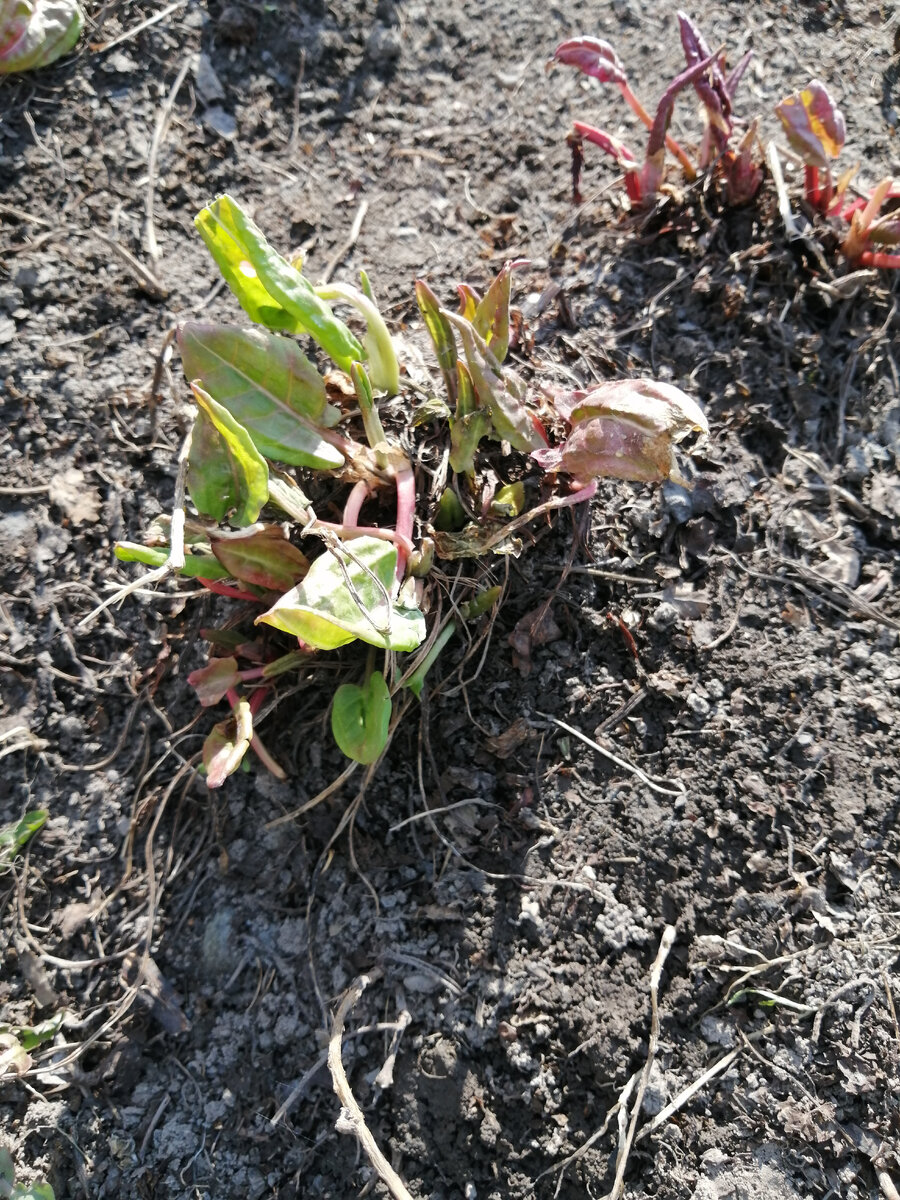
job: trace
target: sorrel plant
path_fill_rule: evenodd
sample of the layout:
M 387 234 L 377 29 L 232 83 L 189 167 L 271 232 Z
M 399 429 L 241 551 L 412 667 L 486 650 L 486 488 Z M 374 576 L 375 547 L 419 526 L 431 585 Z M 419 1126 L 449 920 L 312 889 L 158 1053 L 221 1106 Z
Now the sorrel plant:
M 573 152 L 573 186 L 576 202 L 580 201 L 579 180 L 584 140 L 598 146 L 622 167 L 627 195 L 635 207 L 651 203 L 664 184 L 666 149 L 675 156 L 688 182 L 695 179 L 700 172 L 714 168 L 724 181 L 726 202 L 733 205 L 750 201 L 758 189 L 763 175 L 752 155 L 759 142 L 756 136 L 757 120 L 742 127 L 733 111 L 733 97 L 753 52 L 747 52 L 729 73 L 721 51 L 712 52 L 696 24 L 685 12 L 677 13 L 686 68 L 667 85 L 652 118 L 631 87 L 624 66 L 612 46 L 601 39 L 580 36 L 559 44 L 547 66 L 568 65 L 584 74 L 617 87 L 629 108 L 650 131 L 642 163 L 621 141 L 608 132 L 580 121 L 574 121 Z M 701 142 L 693 157 L 668 133 L 677 96 L 690 85 L 700 101 L 704 124 Z
M 615 381 L 570 394 L 530 388 L 509 368 L 511 263 L 504 266 L 483 296 L 460 284 L 458 308 L 446 307 L 423 279 L 415 284 L 415 298 L 434 348 L 445 394 L 417 405 L 368 281 L 317 286 L 273 248 L 235 200 L 225 195 L 201 211 L 194 224 L 254 328 L 186 321 L 176 332 L 182 363 L 196 409 L 194 425 L 178 462 L 194 513 L 176 504 L 171 520 L 157 520 L 143 544 L 119 543 L 117 556 L 154 567 L 153 579 L 173 568 L 235 605 L 229 620 L 203 631 L 210 646 L 209 662 L 188 677 L 204 707 L 226 702 L 231 713 L 211 731 L 202 750 L 208 784 L 215 787 L 240 766 L 250 748 L 273 773 L 284 775 L 277 754 L 262 744 L 257 727 L 285 680 L 301 678 L 324 697 L 331 691 L 331 728 L 339 749 L 356 763 L 377 764 L 403 709 L 421 693 L 427 674 L 450 639 L 484 617 L 500 600 L 501 588 L 488 580 L 453 594 L 451 613 L 441 610 L 438 562 L 520 552 L 519 531 L 544 513 L 591 498 L 601 476 L 652 482 L 676 477 L 674 446 L 691 432 L 708 433 L 703 412 L 677 388 L 645 380 Z M 445 448 L 438 471 L 417 474 L 408 447 L 436 435 Z M 321 518 L 310 497 L 343 490 L 342 510 Z M 309 338 L 333 366 L 323 374 L 296 338 Z M 337 315 L 331 305 L 345 304 L 365 325 L 357 334 Z M 400 392 L 402 403 L 386 405 L 393 419 L 383 423 L 378 397 Z M 354 641 L 369 647 L 366 656 L 331 657 Z M 548 499 L 527 508 L 539 486 Z

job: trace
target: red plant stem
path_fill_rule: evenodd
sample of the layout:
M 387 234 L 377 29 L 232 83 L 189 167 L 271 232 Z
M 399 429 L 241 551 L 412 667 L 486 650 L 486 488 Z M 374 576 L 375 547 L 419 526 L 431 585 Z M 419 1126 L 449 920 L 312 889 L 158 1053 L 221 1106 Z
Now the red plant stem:
M 860 255 L 857 261 L 859 265 L 866 267 L 886 269 L 900 269 L 900 254 L 891 254 L 878 252 L 867 251 Z
M 814 165 L 810 164 L 806 164 L 804 170 L 804 178 L 805 198 L 811 205 L 817 209 L 821 207 L 821 196 L 818 181 L 818 168 Z
M 253 594 L 220 582 L 199 577 L 199 582 L 213 593 L 231 598 L 268 605 L 268 601 Z
M 412 545 L 416 496 L 415 491 L 415 476 L 411 467 L 396 471 L 397 505 L 396 531 L 397 541 L 397 580 L 402 582 L 405 572 L 408 550 Z
M 369 494 L 368 486 L 364 480 L 360 480 L 354 485 L 346 501 L 343 513 L 343 525 L 348 526 L 357 526 L 362 505 Z
M 622 96 L 635 114 L 649 130 L 653 128 L 653 120 L 626 82 L 619 85 Z M 696 169 L 686 153 L 672 136 L 667 134 L 665 140 L 667 148 L 679 161 L 688 180 L 692 182 L 696 177 Z

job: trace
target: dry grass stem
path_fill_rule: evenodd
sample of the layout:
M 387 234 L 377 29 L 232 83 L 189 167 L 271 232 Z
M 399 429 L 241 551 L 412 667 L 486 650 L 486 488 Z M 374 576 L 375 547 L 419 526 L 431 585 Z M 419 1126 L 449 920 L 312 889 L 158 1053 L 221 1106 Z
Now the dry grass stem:
M 357 1138 L 376 1172 L 388 1188 L 395 1200 L 413 1200 L 403 1182 L 385 1158 L 366 1124 L 363 1114 L 352 1093 L 341 1061 L 341 1045 L 345 1019 L 368 985 L 380 977 L 381 971 L 376 968 L 371 974 L 358 977 L 342 998 L 335 1015 L 328 1047 L 327 1059 L 335 1092 L 341 1104 L 341 1112 L 336 1124 L 337 1132 L 350 1133 Z

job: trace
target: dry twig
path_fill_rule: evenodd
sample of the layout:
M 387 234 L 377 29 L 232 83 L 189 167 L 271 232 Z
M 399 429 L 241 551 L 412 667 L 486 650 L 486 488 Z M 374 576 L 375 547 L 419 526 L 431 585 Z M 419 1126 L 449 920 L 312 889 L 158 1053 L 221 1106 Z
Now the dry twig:
M 351 1091 L 341 1060 L 341 1044 L 345 1019 L 370 982 L 378 979 L 382 973 L 377 967 L 369 974 L 358 977 L 344 995 L 335 1014 L 332 1031 L 328 1047 L 328 1064 L 334 1088 L 342 1107 L 336 1126 L 338 1132 L 353 1134 L 357 1138 L 376 1172 L 389 1189 L 395 1200 L 413 1200 L 403 1182 L 385 1158 L 367 1126 L 362 1112 Z

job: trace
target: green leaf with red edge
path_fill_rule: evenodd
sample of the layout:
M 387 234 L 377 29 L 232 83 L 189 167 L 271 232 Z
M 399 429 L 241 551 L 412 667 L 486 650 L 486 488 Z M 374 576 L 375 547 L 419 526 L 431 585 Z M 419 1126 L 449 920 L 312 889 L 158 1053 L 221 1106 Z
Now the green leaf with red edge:
M 467 284 L 457 284 L 457 292 L 459 297 L 460 305 L 459 315 L 469 322 L 473 321 L 482 297 Z
M 271 459 L 314 469 L 340 469 L 345 457 L 326 439 L 325 432 L 341 418 L 338 410 L 327 403 L 325 382 L 293 340 L 263 331 L 189 321 L 178 328 L 178 343 L 187 380 L 199 380 L 206 391 L 244 426 L 260 453 Z
M 415 284 L 416 300 L 432 342 L 450 402 L 454 403 L 456 396 L 456 384 L 457 344 L 452 328 L 442 312 L 440 303 L 435 295 L 424 281 L 418 279 Z
M 195 689 L 201 706 L 208 707 L 219 703 L 226 695 L 229 690 L 237 687 L 240 682 L 240 675 L 237 661 L 235 657 L 212 658 L 207 666 L 191 672 L 188 677 L 188 684 Z
M 191 389 L 200 412 L 195 423 L 188 461 L 187 487 L 198 512 L 217 521 L 228 520 L 239 527 L 254 524 L 268 498 L 268 467 L 246 430 L 225 407 L 214 400 L 196 381 L 191 383 Z
M 211 543 L 214 555 L 233 578 L 272 591 L 285 592 L 292 588 L 306 573 L 310 562 L 303 553 L 287 539 L 281 525 L 268 525 L 239 538 L 212 536 Z
M 499 438 L 507 441 L 516 449 L 527 452 L 546 445 L 535 419 L 524 403 L 524 387 L 509 371 L 503 372 L 501 365 L 483 339 L 468 321 L 451 314 L 445 314 L 460 332 L 466 364 L 469 371 L 480 408 L 489 413 L 494 430 Z
M 369 765 L 377 761 L 387 745 L 392 708 L 390 690 L 381 672 L 373 672 L 362 686 L 351 684 L 343 684 L 335 691 L 331 717 L 332 732 L 338 746 L 347 757 L 362 764 Z
M 508 352 L 510 329 L 510 307 L 511 273 L 514 268 L 525 264 L 526 260 L 518 260 L 505 263 L 476 309 L 472 322 L 475 329 L 485 340 L 498 362 L 502 364 Z
M 151 547 L 129 542 L 117 542 L 114 548 L 115 555 L 120 561 L 141 563 L 156 568 L 163 566 L 168 558 L 169 548 Z M 188 550 L 185 556 L 185 562 L 179 573 L 185 577 L 207 579 L 216 581 L 228 578 L 230 573 L 211 555 L 201 554 L 193 554 Z

